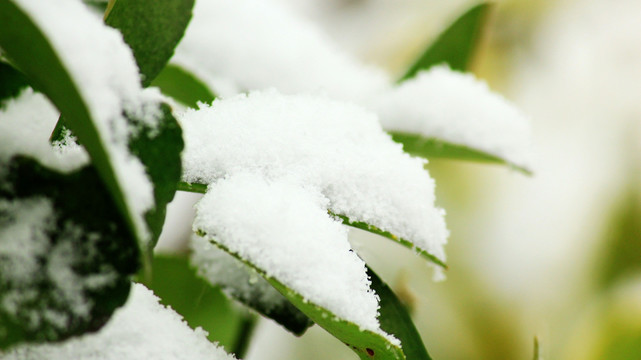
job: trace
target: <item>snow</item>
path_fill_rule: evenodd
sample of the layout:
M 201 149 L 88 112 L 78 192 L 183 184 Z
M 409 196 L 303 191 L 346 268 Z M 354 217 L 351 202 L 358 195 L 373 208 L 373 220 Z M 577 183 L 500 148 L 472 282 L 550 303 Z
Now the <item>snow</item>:
M 26 88 L 15 98 L 7 100 L 4 108 L 0 110 L 0 163 L 7 163 L 12 156 L 19 154 L 33 157 L 46 166 L 62 172 L 70 172 L 88 163 L 88 157 L 84 149 L 77 145 L 72 141 L 68 141 L 65 146 L 51 146 L 48 139 L 60 114 L 42 94 L 34 92 L 31 88 Z
M 254 270 L 250 268 L 237 259 L 200 236 L 194 235 L 190 243 L 192 251 L 191 262 L 198 270 L 198 274 L 214 285 L 219 285 L 227 295 L 245 302 L 257 302 L 267 312 L 279 307 L 288 302 L 282 295 Z
M 381 124 L 386 130 L 399 132 L 420 134 L 428 138 L 437 138 L 456 144 L 472 147 L 507 160 L 512 163 L 527 167 L 531 166 L 531 132 L 528 119 L 514 106 L 498 94 L 491 92 L 486 83 L 479 81 L 472 75 L 453 71 L 445 65 L 432 68 L 428 71 L 419 73 L 416 77 L 372 100 L 370 106 L 379 115 Z
M 388 76 L 381 69 L 363 65 L 342 51 L 318 28 L 273 1 L 255 0 L 210 0 L 196 2 L 193 18 L 171 62 L 191 71 L 204 81 L 211 89 L 221 95 L 235 94 L 240 91 L 264 89 L 275 86 L 284 93 L 313 92 L 323 91 L 342 99 L 357 101 L 378 90 L 383 90 L 389 82 Z
M 147 359 L 170 360 L 233 360 L 233 356 L 226 354 L 222 349 L 206 340 L 207 333 L 200 328 L 193 330 L 171 309 L 160 305 L 156 296 L 142 285 L 134 284 L 128 301 L 125 306 L 117 310 L 111 320 L 97 333 L 89 334 L 57 344 L 23 346 L 0 356 L 5 360 L 65 360 L 72 359 L 97 360 Z
M 265 178 L 291 177 L 320 193 L 328 199 L 327 209 L 348 217 L 353 221 L 362 221 L 394 234 L 411 242 L 420 248 L 444 260 L 443 246 L 448 235 L 443 218 L 444 211 L 434 206 L 434 182 L 423 168 L 424 160 L 410 157 L 384 133 L 377 121 L 376 115 L 355 106 L 311 95 L 298 95 L 286 96 L 272 90 L 215 101 L 211 106 L 202 106 L 200 110 L 189 109 L 179 117 L 187 144 L 183 153 L 184 181 L 208 184 L 240 171 L 250 170 Z
M 350 248 L 347 238 L 347 229 L 338 221 L 330 217 L 326 210 L 329 201 L 320 194 L 291 179 L 266 180 L 256 173 L 247 172 L 228 177 L 210 186 L 207 193 L 197 205 L 197 214 L 194 224 L 194 229 L 265 272 L 267 277 L 275 279 L 313 303 L 327 309 L 339 318 L 356 324 L 361 328 L 387 336 L 380 328 L 377 318 L 378 312 L 378 302 L 375 293 L 371 290 L 364 263 Z
M 157 98 L 142 91 L 139 81 L 140 77 L 132 54 L 117 30 L 108 27 L 81 2 L 76 0 L 43 1 L 37 0 L 15 0 L 16 5 L 21 8 L 44 33 L 70 76 L 85 103 L 102 142 L 103 147 L 107 149 L 118 183 L 124 193 L 125 200 L 139 236 L 143 240 L 149 239 L 150 234 L 144 221 L 144 213 L 154 205 L 153 189 L 139 160 L 128 152 L 128 139 L 131 129 L 123 113 L 135 115 L 142 121 L 153 127 L 160 113 Z
M 344 52 L 318 27 L 293 12 L 283 4 L 267 0 L 212 0 L 196 2 L 194 16 L 171 62 L 192 72 L 219 95 L 228 96 L 244 91 L 263 90 L 273 87 L 286 94 L 324 94 L 338 100 L 354 102 L 378 112 L 385 130 L 404 129 L 484 151 L 502 158 L 518 166 L 530 167 L 530 129 L 524 116 L 502 97 L 491 92 L 485 84 L 476 80 L 470 75 L 463 75 L 440 67 L 399 86 L 394 85 L 382 69 L 367 65 Z

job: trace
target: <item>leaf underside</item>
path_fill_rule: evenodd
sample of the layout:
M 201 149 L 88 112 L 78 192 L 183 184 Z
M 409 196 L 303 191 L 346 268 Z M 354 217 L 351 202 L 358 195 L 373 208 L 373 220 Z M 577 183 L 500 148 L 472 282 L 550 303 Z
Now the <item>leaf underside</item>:
M 460 160 L 501 164 L 505 165 L 526 175 L 530 175 L 533 173 L 528 168 L 509 162 L 497 156 L 475 149 L 462 145 L 452 143 L 435 138 L 428 138 L 417 134 L 397 132 L 389 132 L 394 141 L 402 144 L 404 151 L 412 155 L 429 159 L 438 158 L 442 158 L 454 160 Z
M 399 80 L 400 83 L 415 76 L 419 71 L 428 69 L 432 66 L 445 63 L 449 65 L 451 69 L 459 71 L 464 71 L 468 70 L 481 38 L 483 29 L 487 15 L 492 6 L 487 3 L 482 3 L 473 7 L 467 11 L 456 20 L 445 30 L 441 33 L 438 37 L 423 53 Z
M 214 244 L 220 248 L 238 259 L 253 269 L 263 277 L 295 306 L 316 323 L 345 344 L 358 354 L 361 359 L 375 359 L 404 360 L 405 356 L 400 348 L 394 345 L 382 336 L 367 330 L 362 330 L 355 324 L 338 318 L 332 313 L 326 309 L 312 303 L 301 295 L 290 289 L 277 279 L 267 276 L 264 270 L 256 266 L 252 263 L 244 259 L 224 246 L 216 243 L 214 239 L 209 238 L 206 233 L 199 231 L 197 234 L 208 239 Z
M 47 231 L 44 245 L 42 239 L 32 232 L 29 239 L 21 238 L 26 243 L 37 242 L 48 250 L 31 260 L 39 265 L 34 277 L 26 281 L 16 277 L 16 267 L 11 258 L 0 256 L 0 349 L 24 342 L 60 341 L 76 335 L 98 330 L 106 323 L 115 309 L 125 303 L 129 292 L 131 275 L 139 268 L 139 250 L 113 200 L 93 167 L 87 166 L 68 174 L 62 174 L 44 167 L 31 158 L 15 157 L 7 164 L 0 164 L 8 170 L 6 177 L 0 180 L 0 199 L 5 205 L 44 199 L 51 201 L 55 215 L 55 223 Z M 12 226 L 28 220 L 0 209 L 0 229 L 8 229 Z M 77 311 L 77 297 L 68 297 L 65 292 L 82 285 L 80 292 L 73 292 L 85 299 L 91 306 L 88 315 Z M 11 247 L 11 243 L 16 241 L 11 232 L 4 233 L 0 230 L 0 244 Z M 70 262 L 66 267 L 60 267 L 56 261 L 55 253 L 64 254 L 64 260 Z M 64 274 L 63 281 L 58 277 Z

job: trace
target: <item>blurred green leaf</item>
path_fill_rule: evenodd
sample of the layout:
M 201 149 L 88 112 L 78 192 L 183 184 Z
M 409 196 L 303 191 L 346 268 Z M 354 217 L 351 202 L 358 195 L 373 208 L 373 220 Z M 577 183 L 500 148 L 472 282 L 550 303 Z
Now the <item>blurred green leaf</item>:
M 252 263 L 242 258 L 222 245 L 218 244 L 205 233 L 198 231 L 198 235 L 207 238 L 220 248 L 238 259 L 255 270 L 291 302 L 295 306 L 316 323 L 345 344 L 358 354 L 361 359 L 388 359 L 392 360 L 405 359 L 402 349 L 388 341 L 387 339 L 380 335 L 367 330 L 361 330 L 358 325 L 341 319 L 330 311 L 312 302 L 308 299 L 297 293 L 283 284 L 277 279 L 266 275 L 265 271 Z
M 487 3 L 482 3 L 473 7 L 462 15 L 444 31 L 437 38 L 415 62 L 398 82 L 402 82 L 413 77 L 421 70 L 426 70 L 435 65 L 445 63 L 449 65 L 452 70 L 464 71 L 468 70 L 470 64 L 481 37 L 483 28 L 488 11 L 491 9 L 491 5 Z
M 8 99 L 16 97 L 21 91 L 29 86 L 28 81 L 24 75 L 7 63 L 0 61 L 0 109 L 4 107 L 4 104 Z
M 208 87 L 192 74 L 180 67 L 169 63 L 152 82 L 150 86 L 155 86 L 161 89 L 162 93 L 175 99 L 183 104 L 192 108 L 197 108 L 197 103 L 201 102 L 209 104 L 217 97 L 208 89 Z
M 0 349 L 23 342 L 59 341 L 88 332 L 97 331 L 106 323 L 115 309 L 125 303 L 129 293 L 131 277 L 139 267 L 139 253 L 135 238 L 127 231 L 127 226 L 95 169 L 90 165 L 65 175 L 46 168 L 31 158 L 15 157 L 7 164 L 0 164 L 5 175 L 0 181 Z M 44 199 L 51 203 L 53 210 L 50 226 L 41 229 L 31 228 L 29 233 L 20 238 L 12 227 L 31 221 L 31 213 L 16 211 L 16 206 L 41 205 Z
M 125 41 L 131 48 L 141 73 L 143 86 L 148 86 L 164 67 L 172 56 L 175 48 L 182 37 L 192 15 L 194 0 L 116 0 L 109 9 L 105 19 L 106 24 L 120 30 Z
M 368 267 L 368 272 L 371 282 L 371 287 L 379 297 L 380 312 L 379 319 L 381 328 L 388 333 L 393 335 L 401 341 L 403 351 L 407 359 L 418 360 L 431 360 L 423 342 L 406 308 L 400 301 L 393 292 L 372 269 Z
M 470 147 L 455 144 L 434 138 L 427 138 L 417 134 L 394 132 L 389 132 L 395 142 L 403 144 L 404 151 L 412 155 L 422 157 L 429 159 L 436 158 L 444 158 L 449 159 L 502 164 L 506 165 L 527 175 L 533 174 L 529 169 L 507 161 L 501 158 Z
M 606 287 L 614 285 L 617 281 L 628 275 L 641 272 L 641 191 L 637 189 L 628 190 L 627 194 L 614 213 L 604 243 L 606 247 L 603 252 L 603 270 L 600 272 L 601 276 L 601 286 Z
M 190 267 L 188 258 L 174 255 L 157 255 L 153 257 L 152 267 L 153 275 L 149 287 L 161 299 L 161 303 L 169 306 L 183 316 L 191 328 L 201 327 L 209 333 L 208 338 L 213 342 L 217 342 L 229 352 L 233 351 L 238 341 L 236 335 L 241 329 L 243 317 L 247 316 L 234 308 L 225 295 L 217 288 L 212 286 L 197 276 L 195 270 Z

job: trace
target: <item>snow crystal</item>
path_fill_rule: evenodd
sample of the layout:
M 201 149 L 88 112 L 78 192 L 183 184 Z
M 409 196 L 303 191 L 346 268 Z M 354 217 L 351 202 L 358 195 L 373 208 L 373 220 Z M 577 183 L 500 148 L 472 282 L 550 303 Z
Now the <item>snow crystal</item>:
M 63 172 L 70 172 L 88 163 L 88 157 L 83 148 L 70 141 L 64 146 L 51 146 L 48 139 L 60 114 L 42 94 L 34 92 L 30 87 L 20 93 L 18 97 L 7 101 L 4 109 L 0 109 L 0 162 L 7 162 L 13 156 L 19 154 L 34 157 L 44 165 Z
M 326 210 L 329 201 L 319 193 L 289 179 L 263 180 L 259 174 L 247 172 L 226 178 L 210 186 L 207 193 L 196 206 L 197 214 L 194 224 L 194 230 L 204 232 L 207 236 L 265 272 L 266 276 L 274 278 L 315 304 L 329 310 L 339 318 L 355 323 L 361 328 L 387 336 L 380 328 L 377 318 L 378 304 L 376 295 L 370 288 L 364 262 L 352 251 L 347 240 L 347 229 L 338 221 L 330 217 Z
M 423 168 L 424 160 L 413 158 L 403 152 L 401 145 L 395 143 L 382 130 L 375 115 L 355 106 L 309 95 L 283 96 L 274 91 L 266 91 L 215 101 L 211 107 L 205 105 L 199 110 L 189 110 L 179 117 L 185 135 L 186 143 L 183 159 L 185 181 L 210 184 L 227 175 L 250 169 L 267 178 L 290 177 L 315 189 L 328 199 L 327 208 L 354 221 L 362 221 L 404 238 L 441 259 L 445 258 L 443 248 L 448 235 L 441 210 L 434 207 L 434 182 Z
M 414 78 L 372 100 L 370 107 L 376 111 L 384 128 L 393 131 L 421 134 L 426 137 L 441 139 L 452 143 L 471 147 L 505 159 L 517 165 L 530 166 L 530 142 L 531 132 L 528 121 L 520 111 L 498 94 L 492 93 L 486 84 L 475 79 L 473 75 L 452 71 L 446 66 L 439 66 L 419 74 Z
M 133 55 L 117 30 L 108 27 L 81 2 L 76 0 L 43 1 L 37 0 L 16 0 L 16 5 L 23 9 L 37 26 L 46 34 L 56 53 L 67 70 L 87 107 L 110 158 L 119 184 L 124 193 L 126 202 L 140 238 L 146 239 L 150 236 L 143 217 L 145 212 L 153 206 L 153 189 L 139 160 L 128 152 L 128 137 L 132 129 L 122 113 L 135 115 L 141 120 L 153 125 L 159 113 L 158 103 L 144 94 L 139 83 L 140 79 Z
M 233 298 L 237 298 L 244 302 L 254 301 L 260 303 L 267 312 L 277 307 L 281 306 L 284 302 L 289 302 L 284 297 L 261 276 L 240 261 L 200 236 L 194 235 L 191 241 L 192 254 L 191 261 L 197 268 L 199 275 L 208 280 L 211 284 L 220 285 L 224 292 Z
M 337 48 L 321 30 L 273 1 L 257 0 L 210 0 L 196 2 L 193 18 L 171 62 L 190 70 L 221 95 L 229 95 L 244 90 L 258 90 L 275 86 L 284 93 L 325 91 L 341 99 L 358 100 L 378 90 L 383 90 L 389 82 L 387 75 L 380 69 L 364 66 Z
M 530 165 L 529 128 L 522 115 L 503 98 L 490 92 L 485 84 L 475 81 L 472 77 L 454 73 L 439 67 L 413 80 L 396 87 L 382 69 L 366 65 L 343 52 L 318 28 L 280 4 L 264 0 L 212 0 L 196 2 L 194 17 L 177 49 L 172 62 L 189 70 L 220 95 L 229 95 L 248 90 L 262 90 L 273 87 L 284 93 L 323 93 L 335 99 L 355 102 L 379 112 L 384 129 L 411 131 L 485 151 L 523 167 Z
M 193 330 L 174 311 L 159 304 L 156 296 L 142 285 L 134 284 L 130 297 L 125 306 L 115 312 L 111 320 L 98 333 L 86 335 L 57 344 L 23 346 L 0 356 L 5 360 L 65 360 L 72 359 L 97 360 L 147 359 L 168 360 L 233 360 L 233 356 L 226 354 L 222 349 L 206 340 L 207 333 L 200 328 Z

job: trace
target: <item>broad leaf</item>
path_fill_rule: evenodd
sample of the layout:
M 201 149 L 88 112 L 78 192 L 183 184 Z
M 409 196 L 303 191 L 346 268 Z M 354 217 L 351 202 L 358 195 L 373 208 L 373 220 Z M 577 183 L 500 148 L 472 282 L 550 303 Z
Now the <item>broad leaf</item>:
M 66 175 L 44 167 L 30 158 L 15 157 L 7 164 L 2 164 L 4 176 L 0 181 L 0 349 L 23 342 L 58 341 L 90 331 L 96 331 L 106 323 L 115 309 L 126 302 L 130 286 L 130 277 L 139 267 L 139 254 L 135 239 L 128 232 L 126 223 L 94 168 L 89 165 Z
M 533 174 L 530 169 L 509 162 L 502 158 L 487 153 L 480 150 L 461 145 L 451 143 L 435 138 L 429 138 L 416 134 L 396 132 L 391 131 L 390 134 L 393 140 L 399 143 L 403 144 L 404 151 L 412 155 L 422 157 L 429 159 L 436 158 L 444 158 L 449 159 L 504 164 L 527 175 Z
M 4 103 L 6 100 L 17 96 L 21 91 L 29 86 L 27 79 L 17 70 L 7 63 L 0 61 L 0 108 L 2 108 Z
M 454 70 L 467 71 L 480 39 L 487 14 L 491 7 L 488 3 L 481 3 L 468 10 L 445 30 L 438 37 L 416 61 L 399 81 L 402 82 L 413 77 L 421 70 L 426 70 L 435 65 L 446 63 Z
M 406 308 L 400 301 L 393 292 L 378 276 L 372 269 L 368 267 L 368 274 L 372 282 L 371 287 L 379 297 L 380 311 L 379 319 L 382 329 L 391 334 L 401 341 L 403 351 L 407 359 L 418 360 L 431 360 L 423 342 Z
M 273 277 L 267 276 L 264 270 L 247 261 L 223 246 L 215 243 L 215 239 L 211 239 L 215 244 L 247 265 L 255 270 L 261 275 L 282 294 L 295 306 L 311 319 L 349 347 L 358 354 L 361 359 L 406 359 L 401 348 L 393 344 L 387 339 L 381 335 L 368 330 L 361 330 L 358 325 L 341 319 L 328 310 L 313 303 L 313 302 L 292 290 Z M 207 238 L 207 234 L 200 232 L 197 235 Z
M 447 265 L 442 260 L 438 259 L 435 255 L 431 254 L 426 251 L 417 248 L 409 241 L 399 237 L 389 232 L 381 230 L 375 226 L 362 222 L 352 221 L 346 216 L 328 211 L 333 216 L 338 218 L 346 225 L 370 232 L 390 239 L 410 249 L 412 249 L 429 261 L 447 270 Z M 180 182 L 178 185 L 178 190 L 205 194 L 207 190 L 207 185 L 195 183 Z
M 163 93 L 188 106 L 193 108 L 197 108 L 197 103 L 200 102 L 210 104 L 216 97 L 205 84 L 189 72 L 176 65 L 168 64 L 153 81 L 150 85 L 160 88 Z
M 131 47 L 142 76 L 142 86 L 148 86 L 164 67 L 172 56 L 175 48 L 182 37 L 192 15 L 194 0 L 116 0 L 110 8 L 104 23 L 120 30 L 126 43 Z

